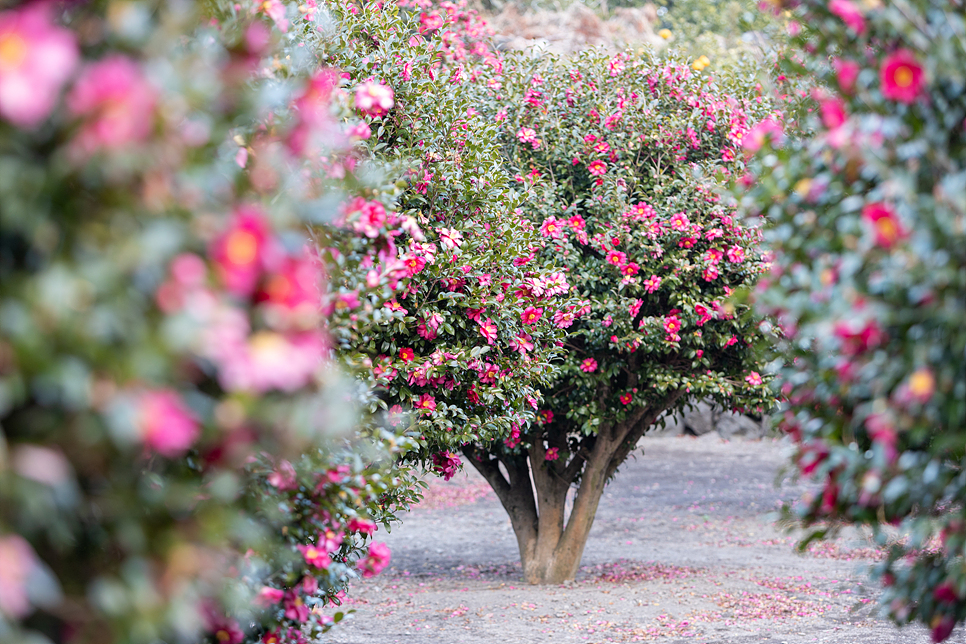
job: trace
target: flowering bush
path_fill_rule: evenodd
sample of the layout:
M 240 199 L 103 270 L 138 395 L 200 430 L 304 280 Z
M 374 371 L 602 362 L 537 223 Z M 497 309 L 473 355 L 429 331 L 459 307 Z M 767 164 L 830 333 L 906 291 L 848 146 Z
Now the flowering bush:
M 962 71 L 966 19 L 962 3 L 924 0 L 900 3 L 858 3 L 838 1 L 788 3 L 796 30 L 797 59 L 787 65 L 788 79 L 810 77 L 812 115 L 798 125 L 810 135 L 791 139 L 781 148 L 774 139 L 761 156 L 747 204 L 773 221 L 768 237 L 779 257 L 758 298 L 763 311 L 777 316 L 785 333 L 781 348 L 788 353 L 782 383 L 788 402 L 784 427 L 799 444 L 794 460 L 803 475 L 821 485 L 820 492 L 796 508 L 791 516 L 817 538 L 841 524 L 870 526 L 879 544 L 890 547 L 888 558 L 872 569 L 885 586 L 882 609 L 899 624 L 919 621 L 929 625 L 934 641 L 943 641 L 966 615 L 966 569 L 964 565 L 966 481 L 962 474 L 966 403 L 966 336 L 962 322 L 966 309 L 966 93 Z
M 371 136 L 359 145 L 360 154 L 403 188 L 397 193 L 371 193 L 347 206 L 319 240 L 331 278 L 326 302 L 348 315 L 348 321 L 333 331 L 343 361 L 370 368 L 371 410 L 385 409 L 393 422 L 404 423 L 421 447 L 409 454 L 449 478 L 461 462 L 453 451 L 470 442 L 500 440 L 536 413 L 538 397 L 537 385 L 550 374 L 550 362 L 562 333 L 550 315 L 568 298 L 569 283 L 555 265 L 536 258 L 542 234 L 521 215 L 523 196 L 507 171 L 497 145 L 497 122 L 484 114 L 502 85 L 502 62 L 481 39 L 486 33 L 476 16 L 456 4 L 388 4 L 329 8 L 341 29 L 330 37 L 307 34 L 352 84 L 366 83 L 393 88 L 393 108 L 364 118 Z M 388 206 L 396 207 L 396 215 L 385 215 Z M 368 298 L 357 294 L 369 288 Z
M 562 360 L 551 384 L 541 387 L 544 401 L 539 421 L 498 442 L 469 444 L 464 451 L 493 487 L 510 514 L 528 581 L 553 584 L 574 577 L 603 487 L 650 427 L 665 413 L 707 396 L 728 406 L 757 412 L 773 400 L 754 351 L 765 335 L 756 317 L 730 296 L 754 283 L 767 264 L 758 247 L 759 231 L 739 222 L 731 205 L 717 196 L 713 176 L 727 176 L 742 169 L 741 138 L 768 114 L 768 103 L 746 88 L 723 89 L 711 77 L 693 73 L 685 60 L 658 61 L 642 56 L 585 54 L 572 61 L 518 61 L 505 79 L 506 89 L 498 113 L 506 158 L 527 198 L 521 212 L 540 235 L 534 258 L 555 265 L 575 296 L 571 302 L 540 305 L 540 316 L 565 333 Z M 573 510 L 565 523 L 564 502 L 570 485 L 579 485 Z
M 355 434 L 354 402 L 364 397 L 350 379 L 340 378 L 330 358 L 332 337 L 349 318 L 344 307 L 328 311 L 318 305 L 326 288 L 321 258 L 306 232 L 310 223 L 333 218 L 373 191 L 392 195 L 395 185 L 354 165 L 353 143 L 367 130 L 360 113 L 383 114 L 392 104 L 390 92 L 372 84 L 353 88 L 291 37 L 296 22 L 317 26 L 315 14 L 298 15 L 273 1 L 212 15 L 155 2 L 127 2 L 102 12 L 100 3 L 35 3 L 0 12 L 0 267 L 0 633 L 4 640 L 155 642 L 176 640 L 304 642 L 343 617 L 322 610 L 337 603 L 349 577 L 375 575 L 389 563 L 388 548 L 367 539 L 411 499 L 409 469 L 390 466 L 395 452 L 411 450 L 412 442 L 369 421 L 366 437 Z M 398 215 L 371 207 L 369 225 L 352 229 L 354 248 L 374 246 L 379 215 L 399 225 Z M 363 299 L 379 287 L 372 284 L 353 293 Z

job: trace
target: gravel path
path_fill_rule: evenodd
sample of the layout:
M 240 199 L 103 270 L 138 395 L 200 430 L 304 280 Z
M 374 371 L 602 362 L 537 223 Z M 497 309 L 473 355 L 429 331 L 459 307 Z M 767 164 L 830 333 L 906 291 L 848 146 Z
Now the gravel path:
M 575 584 L 537 588 L 522 581 L 515 540 L 504 510 L 482 479 L 469 469 L 448 483 L 433 484 L 425 501 L 390 535 L 377 533 L 393 550 L 393 566 L 378 577 L 354 583 L 346 607 L 356 611 L 346 623 L 331 632 L 327 641 L 339 644 L 471 644 L 551 642 L 555 644 L 654 641 L 664 644 L 925 644 L 931 641 L 924 629 L 915 626 L 900 630 L 873 617 L 874 586 L 863 586 L 862 568 L 876 552 L 855 535 L 819 547 L 804 556 L 793 551 L 794 539 L 772 527 L 770 514 L 785 500 L 795 499 L 804 490 L 788 484 L 776 488 L 775 481 L 784 462 L 782 444 L 775 441 L 722 441 L 715 434 L 702 437 L 647 437 L 642 442 L 646 453 L 626 463 L 604 495 Z M 956 633 L 949 642 L 966 642 L 963 633 Z

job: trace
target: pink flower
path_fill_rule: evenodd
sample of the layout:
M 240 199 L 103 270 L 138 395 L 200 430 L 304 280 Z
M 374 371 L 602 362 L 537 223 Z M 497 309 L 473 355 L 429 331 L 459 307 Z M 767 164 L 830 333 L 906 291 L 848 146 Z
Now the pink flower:
M 616 266 L 620 266 L 626 264 L 627 261 L 627 257 L 625 253 L 616 250 L 612 250 L 607 252 L 606 257 L 606 261 L 610 264 Z
M 399 355 L 400 359 L 404 362 L 411 362 L 414 358 L 414 352 L 412 348 L 399 348 Z
M 448 481 L 455 475 L 462 463 L 458 456 L 448 451 L 446 452 L 439 452 L 433 455 L 433 470 L 443 476 L 444 480 Z
M 139 395 L 136 402 L 137 416 L 136 422 L 141 439 L 148 448 L 164 456 L 171 458 L 181 456 L 195 441 L 200 433 L 200 428 L 194 415 L 174 390 L 151 390 Z
M 836 73 L 837 81 L 841 90 L 849 94 L 853 90 L 855 82 L 861 69 L 860 65 L 856 62 L 837 58 L 833 58 L 833 67 Z
M 37 1 L 16 10 L 0 13 L 0 115 L 19 127 L 33 127 L 46 118 L 54 107 L 63 85 L 72 75 L 78 60 L 78 48 L 72 32 L 52 24 L 50 18 L 53 5 Z
M 331 559 L 326 549 L 312 545 L 304 545 L 300 544 L 296 546 L 302 554 L 307 563 L 317 568 L 323 569 L 327 569 L 331 563 Z
M 435 13 L 424 13 L 426 12 L 420 14 L 420 25 L 419 30 L 420 34 L 425 35 L 442 27 L 444 23 L 443 17 Z
M 378 528 L 375 522 L 365 519 L 352 518 L 348 523 L 347 528 L 347 532 L 358 533 L 365 535 L 371 536 Z
M 634 319 L 637 315 L 644 301 L 640 299 L 637 299 L 629 306 L 628 311 L 631 319 Z M 605 326 L 610 326 L 609 324 L 605 324 Z
M 241 644 L 245 638 L 244 633 L 236 620 L 225 617 L 214 618 L 213 616 L 209 616 L 208 621 L 208 628 L 214 637 L 212 638 L 220 644 Z
M 539 320 L 543 313 L 544 309 L 530 306 L 526 308 L 522 314 L 522 320 L 524 324 L 530 325 L 534 324 Z
M 553 447 L 547 450 L 545 454 L 545 461 L 553 461 L 558 460 L 559 456 L 559 448 Z
M 554 315 L 553 321 L 557 328 L 568 328 L 572 325 L 576 318 L 575 314 L 570 308 L 558 310 Z
M 625 406 L 630 404 L 633 400 L 633 393 L 627 392 L 620 395 L 619 398 L 620 402 Z
M 367 555 L 357 563 L 357 568 L 361 571 L 363 578 L 370 578 L 378 574 L 389 565 L 391 557 L 391 552 L 389 548 L 386 544 L 379 542 L 374 542 L 369 546 Z
M 581 371 L 588 373 L 592 373 L 596 370 L 598 365 L 597 361 L 593 358 L 588 358 L 583 360 L 579 367 Z
M 406 270 L 407 275 L 411 277 L 423 270 L 427 261 L 420 256 L 412 254 L 408 254 L 402 258 L 402 262 Z
M 907 235 L 893 209 L 885 203 L 873 203 L 865 205 L 862 211 L 862 216 L 873 228 L 875 235 L 875 243 L 884 248 L 890 248 Z
M 356 90 L 355 95 L 355 107 L 361 111 L 371 116 L 376 117 L 386 114 L 394 105 L 394 94 L 392 88 L 375 82 L 367 82 L 359 85 Z
M 781 125 L 771 119 L 766 119 L 752 128 L 744 137 L 742 141 L 742 146 L 745 151 L 752 154 L 758 151 L 765 143 L 770 141 L 772 146 L 777 147 L 781 146 L 784 141 L 784 133 Z
M 36 555 L 27 541 L 17 534 L 0 536 L 0 612 L 16 619 L 25 617 L 31 613 L 31 606 L 27 586 L 28 579 L 37 563 Z
M 306 385 L 311 379 L 322 363 L 327 345 L 324 337 L 319 330 L 285 334 L 264 330 L 253 334 L 242 343 L 223 347 L 213 357 L 219 368 L 219 381 L 226 390 L 262 393 L 271 390 L 292 392 Z
M 285 594 L 283 590 L 276 588 L 265 586 L 259 592 L 255 599 L 255 604 L 264 607 L 269 607 L 281 602 Z
M 511 349 L 518 351 L 524 355 L 528 352 L 533 350 L 535 345 L 532 341 L 532 336 L 525 333 L 521 332 L 510 341 L 509 345 Z
M 383 205 L 376 201 L 368 201 L 360 197 L 347 204 L 345 210 L 352 220 L 352 226 L 353 230 L 370 238 L 375 238 L 379 236 L 381 228 L 386 225 L 388 218 L 387 213 Z M 358 218 L 354 217 L 358 212 Z
M 436 410 L 437 406 L 434 396 L 424 393 L 420 397 L 414 404 L 414 407 L 428 412 L 432 412 Z
M 690 225 L 689 219 L 685 213 L 681 212 L 673 215 L 670 220 L 670 225 L 671 229 L 679 232 L 687 230 Z
M 601 160 L 595 160 L 588 165 L 588 170 L 592 176 L 603 176 L 607 170 L 607 166 L 605 162 Z
M 703 326 L 707 322 L 713 318 L 712 314 L 710 310 L 704 305 L 700 304 L 696 304 L 694 307 L 695 313 L 700 317 L 697 321 L 697 326 Z
M 514 422 L 511 427 L 511 435 L 504 439 L 504 442 L 507 448 L 513 449 L 519 445 L 521 441 L 521 434 L 519 426 Z
M 542 410 L 537 414 L 538 418 L 538 422 L 541 424 L 548 424 L 552 422 L 554 417 L 554 413 L 550 410 Z
M 287 460 L 280 461 L 277 469 L 268 475 L 267 482 L 281 491 L 293 490 L 298 488 L 296 472 L 292 464 Z
M 644 281 L 644 288 L 647 293 L 653 293 L 660 288 L 662 282 L 661 278 L 655 275 L 653 275 Z
M 462 235 L 458 230 L 445 228 L 441 228 L 439 231 L 441 245 L 446 249 L 452 249 L 459 248 L 463 241 Z
M 749 385 L 756 386 L 760 386 L 763 381 L 759 373 L 755 371 L 751 371 L 745 378 L 745 380 Z
M 289 25 L 287 18 L 286 6 L 279 0 L 263 0 L 255 5 L 259 8 L 272 19 L 278 29 L 283 33 L 287 32 Z
M 620 273 L 626 277 L 631 277 L 637 274 L 639 269 L 639 265 L 633 262 L 631 262 L 620 267 Z
M 705 281 L 713 281 L 717 278 L 719 274 L 718 270 L 716 266 L 709 266 L 703 271 L 702 276 Z
M 865 29 L 865 21 L 861 10 L 848 0 L 831 0 L 829 4 L 829 11 L 840 18 L 851 30 L 858 34 L 864 33 Z
M 541 235 L 555 239 L 560 239 L 562 235 L 562 224 L 554 217 L 548 217 L 543 223 L 540 228 Z
M 573 215 L 567 220 L 569 225 L 573 230 L 578 232 L 585 230 L 586 223 L 582 216 L 578 215 Z
M 214 260 L 219 277 L 227 290 L 233 294 L 242 297 L 250 295 L 254 290 L 265 266 L 271 245 L 269 239 L 269 225 L 261 213 L 253 207 L 243 207 L 236 212 L 231 221 L 229 228 L 215 239 L 209 250 L 210 257 Z
M 494 321 L 490 318 L 487 318 L 478 324 L 480 324 L 480 332 L 486 340 L 488 344 L 493 345 L 497 337 L 497 327 Z
M 882 65 L 880 72 L 881 91 L 885 98 L 908 104 L 914 102 L 919 95 L 923 86 L 923 69 L 912 52 L 905 49 L 900 49 L 887 56 Z
M 85 121 L 74 143 L 84 153 L 88 154 L 102 148 L 116 149 L 142 141 L 151 133 L 154 108 L 156 103 L 156 92 L 152 85 L 146 81 L 139 66 L 131 60 L 121 55 L 112 55 L 87 67 L 81 75 L 67 99 L 68 110 L 75 116 L 83 117 Z
M 845 104 L 840 98 L 831 98 L 822 102 L 820 106 L 820 111 L 823 123 L 827 129 L 833 130 L 841 126 L 847 119 Z
M 537 138 L 536 132 L 533 128 L 523 127 L 517 133 L 517 139 L 523 143 L 531 144 L 534 150 L 539 149 L 540 142 Z
M 265 305 L 270 312 L 265 314 L 274 328 L 297 328 L 306 329 L 315 327 L 319 319 L 320 286 L 321 274 L 318 266 L 311 258 L 305 256 L 298 258 L 287 258 L 279 270 L 267 276 L 262 287 L 257 296 L 257 300 Z
M 287 619 L 294 620 L 303 623 L 308 620 L 310 609 L 304 602 L 298 591 L 293 589 L 286 592 L 283 604 L 284 610 L 284 614 Z
M 679 319 L 674 315 L 669 315 L 664 318 L 663 326 L 665 330 L 668 334 L 676 334 L 681 328 L 681 323 Z
M 608 65 L 608 68 L 610 76 L 617 76 L 621 74 L 625 67 L 622 57 L 619 55 L 612 58 Z
M 729 262 L 736 263 L 741 263 L 745 258 L 744 253 L 744 249 L 741 247 L 736 245 L 727 249 L 726 256 Z

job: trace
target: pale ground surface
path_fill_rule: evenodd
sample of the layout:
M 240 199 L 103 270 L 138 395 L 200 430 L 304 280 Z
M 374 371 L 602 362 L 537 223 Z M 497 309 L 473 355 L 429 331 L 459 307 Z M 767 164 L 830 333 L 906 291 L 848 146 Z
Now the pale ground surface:
M 627 463 L 606 491 L 584 555 L 582 568 L 575 585 L 532 588 L 522 581 L 515 540 L 504 511 L 484 481 L 470 468 L 447 484 L 434 485 L 425 501 L 390 535 L 376 533 L 392 548 L 393 564 L 382 576 L 354 583 L 347 607 L 357 610 L 354 616 L 329 634 L 328 641 L 340 644 L 521 644 L 549 642 L 556 644 L 651 641 L 663 644 L 925 644 L 931 641 L 923 628 L 898 629 L 872 616 L 873 585 L 864 586 L 861 568 L 875 551 L 853 535 L 803 556 L 792 551 L 793 538 L 774 529 L 768 516 L 782 501 L 796 498 L 802 488 L 774 486 L 785 448 L 775 441 L 723 441 L 714 434 L 700 438 L 660 437 L 643 439 L 646 453 Z M 966 642 L 959 631 L 948 642 Z

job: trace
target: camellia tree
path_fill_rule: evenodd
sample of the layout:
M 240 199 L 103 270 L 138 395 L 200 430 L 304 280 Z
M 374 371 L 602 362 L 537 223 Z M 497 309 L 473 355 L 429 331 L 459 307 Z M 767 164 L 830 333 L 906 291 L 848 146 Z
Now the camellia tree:
M 773 222 L 767 236 L 777 253 L 776 263 L 758 298 L 762 311 L 776 316 L 784 330 L 781 348 L 789 355 L 781 381 L 788 402 L 783 424 L 799 445 L 794 459 L 803 476 L 819 484 L 819 493 L 792 509 L 789 517 L 818 539 L 840 525 L 867 526 L 889 555 L 871 570 L 884 585 L 881 608 L 899 625 L 919 621 L 930 627 L 934 641 L 943 641 L 966 616 L 966 478 L 963 473 L 966 439 L 966 172 L 966 8 L 960 0 L 918 0 L 890 3 L 806 1 L 785 4 L 796 32 L 794 55 L 785 67 L 786 78 L 816 87 L 810 96 L 811 116 L 798 124 L 809 135 L 789 138 L 782 147 L 774 136 L 757 162 L 746 206 Z
M 557 583 L 574 578 L 604 488 L 644 435 L 664 415 L 706 397 L 735 410 L 762 411 L 774 400 L 756 357 L 768 329 L 731 295 L 749 288 L 768 265 L 758 246 L 760 232 L 737 220 L 733 206 L 717 196 L 715 180 L 742 170 L 742 137 L 768 114 L 768 104 L 749 87 L 726 92 L 709 76 L 694 73 L 684 60 L 656 61 L 645 55 L 604 56 L 589 52 L 574 60 L 518 61 L 508 73 L 496 113 L 505 159 L 526 199 L 521 213 L 539 234 L 535 260 L 559 266 L 575 300 L 565 306 L 541 305 L 539 313 L 567 334 L 552 382 L 540 388 L 543 401 L 538 420 L 498 442 L 474 441 L 463 446 L 464 454 L 489 482 L 509 514 L 518 542 L 525 578 L 532 583 Z M 569 517 L 564 510 L 570 487 L 577 491 Z
M 571 302 L 570 287 L 561 263 L 538 257 L 542 237 L 522 212 L 524 196 L 516 187 L 497 145 L 499 134 L 492 107 L 502 83 L 502 60 L 489 48 L 483 24 L 460 4 L 381 4 L 326 8 L 341 27 L 331 34 L 305 33 L 306 41 L 354 82 L 371 82 L 393 91 L 393 105 L 368 115 L 367 157 L 405 187 L 397 200 L 399 216 L 413 225 L 389 236 L 382 206 L 364 201 L 352 202 L 319 240 L 331 278 L 325 303 L 352 312 L 372 311 L 337 332 L 341 358 L 348 364 L 369 367 L 372 411 L 382 408 L 405 426 L 420 446 L 406 455 L 449 478 L 460 465 L 459 448 L 466 443 L 502 441 L 535 417 L 539 399 L 538 383 L 547 380 L 564 331 L 553 322 L 553 314 Z M 386 236 L 379 258 L 367 259 L 368 239 Z M 383 289 L 381 299 L 355 296 L 368 285 Z
M 374 575 L 388 564 L 389 550 L 369 537 L 412 499 L 410 471 L 391 459 L 417 445 L 368 419 L 366 436 L 357 434 L 353 402 L 366 400 L 351 378 L 340 378 L 331 358 L 332 336 L 373 313 L 346 306 L 321 307 L 325 271 L 309 233 L 313 224 L 331 220 L 380 194 L 388 207 L 399 188 L 359 160 L 366 119 L 392 105 L 392 93 L 370 82 L 352 82 L 311 56 L 292 34 L 301 23 L 323 28 L 318 16 L 274 2 L 222 7 L 159 2 L 75 3 L 32 2 L 0 13 L 0 370 L 0 640 L 26 642 L 301 642 L 316 638 L 343 615 L 335 609 L 350 577 Z M 418 237 L 418 225 L 388 209 L 379 235 L 355 228 L 346 244 L 371 263 L 401 230 Z M 354 296 L 379 302 L 379 284 L 361 287 Z

